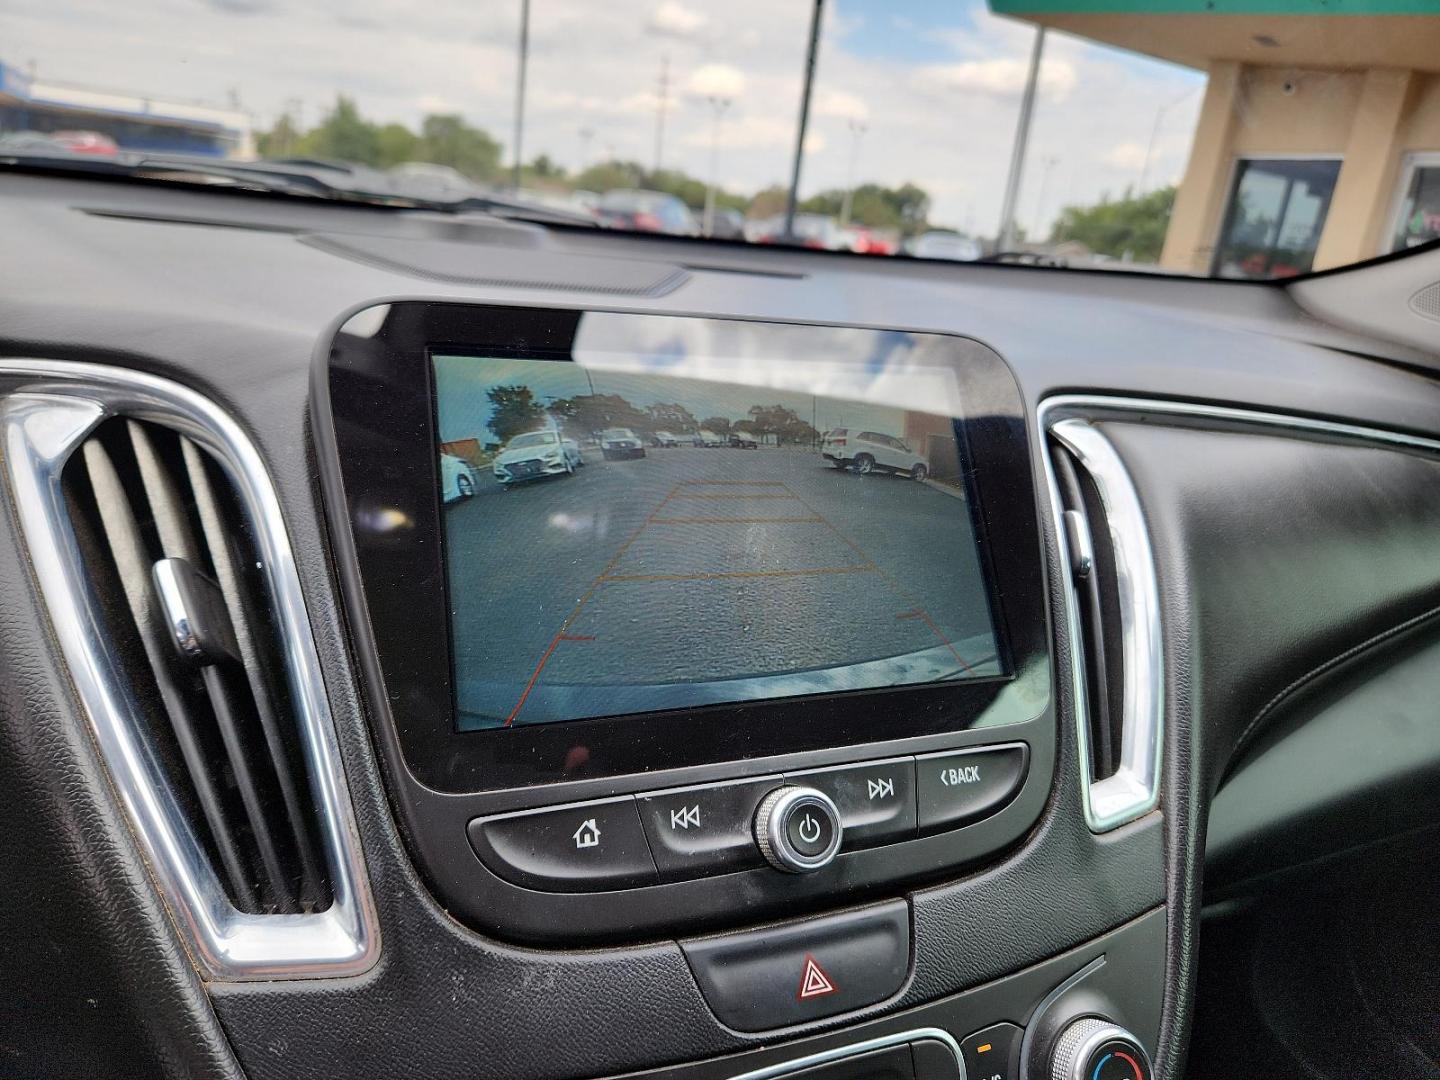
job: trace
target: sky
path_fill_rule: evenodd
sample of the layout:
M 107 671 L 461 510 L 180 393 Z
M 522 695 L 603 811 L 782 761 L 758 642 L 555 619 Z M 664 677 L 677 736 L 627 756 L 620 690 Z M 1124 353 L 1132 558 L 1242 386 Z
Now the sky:
M 289 108 L 313 125 L 341 93 L 352 96 L 370 120 L 412 124 L 429 112 L 458 112 L 512 148 L 520 0 L 7 0 L 0 10 L 0 62 L 33 67 L 40 80 L 244 108 L 262 130 Z M 545 153 L 572 169 L 612 156 L 654 164 L 661 67 L 670 73 L 661 164 L 707 178 L 743 192 L 789 181 L 811 4 L 806 0 L 532 0 L 524 157 Z M 932 195 L 931 220 L 988 236 L 995 231 L 1034 29 L 993 15 L 982 0 L 832 0 L 826 3 L 801 195 L 854 182 L 917 183 Z M 1203 74 L 1053 33 L 1047 44 L 1017 220 L 1030 231 L 1049 222 L 1063 207 L 1175 181 L 1183 170 L 1203 91 Z

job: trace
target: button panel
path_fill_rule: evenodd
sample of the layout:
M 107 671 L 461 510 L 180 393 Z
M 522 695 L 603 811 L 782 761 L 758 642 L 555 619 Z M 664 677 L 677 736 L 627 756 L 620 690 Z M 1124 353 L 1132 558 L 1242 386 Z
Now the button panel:
M 757 809 L 766 798 L 785 785 L 813 789 L 835 803 L 841 828 L 840 853 L 894 843 L 968 825 L 999 812 L 1021 791 L 1028 767 L 1028 745 L 1016 743 L 911 757 L 906 756 L 722 783 L 708 784 L 476 819 L 467 826 L 472 846 L 482 862 L 501 879 L 529 888 L 560 893 L 622 889 L 755 869 L 766 865 L 754 833 Z M 797 850 L 822 849 L 834 839 L 828 823 L 796 815 L 788 820 L 788 841 Z

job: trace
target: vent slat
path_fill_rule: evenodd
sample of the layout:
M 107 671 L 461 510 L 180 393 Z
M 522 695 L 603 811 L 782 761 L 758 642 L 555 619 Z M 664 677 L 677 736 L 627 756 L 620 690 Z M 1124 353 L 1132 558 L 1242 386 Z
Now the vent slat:
M 1087 695 L 1086 710 L 1090 738 L 1091 780 L 1101 780 L 1114 774 L 1119 766 L 1123 729 L 1123 654 L 1119 624 L 1114 555 L 1110 545 L 1103 507 L 1093 482 L 1064 447 L 1052 444 L 1051 456 L 1065 512 L 1088 539 L 1090 566 L 1071 566 L 1072 585 L 1080 611 L 1083 656 L 1075 658 L 1084 666 Z
M 232 830 L 194 725 L 191 709 L 172 672 L 169 643 L 162 631 L 150 584 L 149 557 L 124 486 L 107 449 L 95 438 L 83 444 L 83 461 L 100 520 L 139 639 L 155 677 L 156 687 L 220 862 L 223 874 L 235 900 L 247 911 L 257 907 L 256 896 L 243 865 L 240 845 Z
M 253 629 L 260 617 L 248 599 L 231 548 L 231 539 L 224 525 L 222 509 L 200 450 L 187 438 L 181 437 L 180 446 L 203 533 L 227 608 L 271 764 L 276 775 L 291 836 L 300 860 L 301 894 L 305 907 L 319 904 L 323 892 L 321 863 L 293 772 L 289 766 L 287 749 L 274 704 L 277 696 Z

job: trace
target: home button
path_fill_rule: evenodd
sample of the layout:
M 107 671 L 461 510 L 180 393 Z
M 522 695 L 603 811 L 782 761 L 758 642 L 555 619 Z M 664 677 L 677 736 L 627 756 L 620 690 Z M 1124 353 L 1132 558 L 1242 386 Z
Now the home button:
M 625 797 L 550 809 L 471 820 L 467 832 L 480 861 L 500 878 L 525 887 L 554 892 L 577 892 L 655 884 L 658 877 L 634 798 Z

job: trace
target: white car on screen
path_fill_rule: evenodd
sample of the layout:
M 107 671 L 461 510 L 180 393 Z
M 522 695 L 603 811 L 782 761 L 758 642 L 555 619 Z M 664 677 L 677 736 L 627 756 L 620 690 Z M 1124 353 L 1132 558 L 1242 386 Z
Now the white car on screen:
M 603 457 L 608 460 L 627 458 L 642 458 L 646 455 L 643 441 L 629 428 L 611 428 L 601 432 L 600 443 Z
M 553 430 L 540 430 L 515 436 L 494 459 L 492 467 L 493 475 L 503 485 L 554 475 L 571 474 L 584 463 L 578 444 Z
M 700 429 L 694 437 L 694 445 L 707 448 L 722 447 L 726 445 L 725 437 L 706 429 Z
M 474 468 L 467 460 L 451 454 L 444 453 L 440 454 L 440 476 L 443 502 L 448 503 L 473 496 L 478 486 L 478 478 Z
M 896 437 L 873 431 L 844 428 L 836 428 L 825 433 L 820 450 L 822 457 L 836 468 L 849 468 L 861 476 L 880 471 L 906 475 L 916 480 L 924 480 L 929 474 L 929 461 Z

